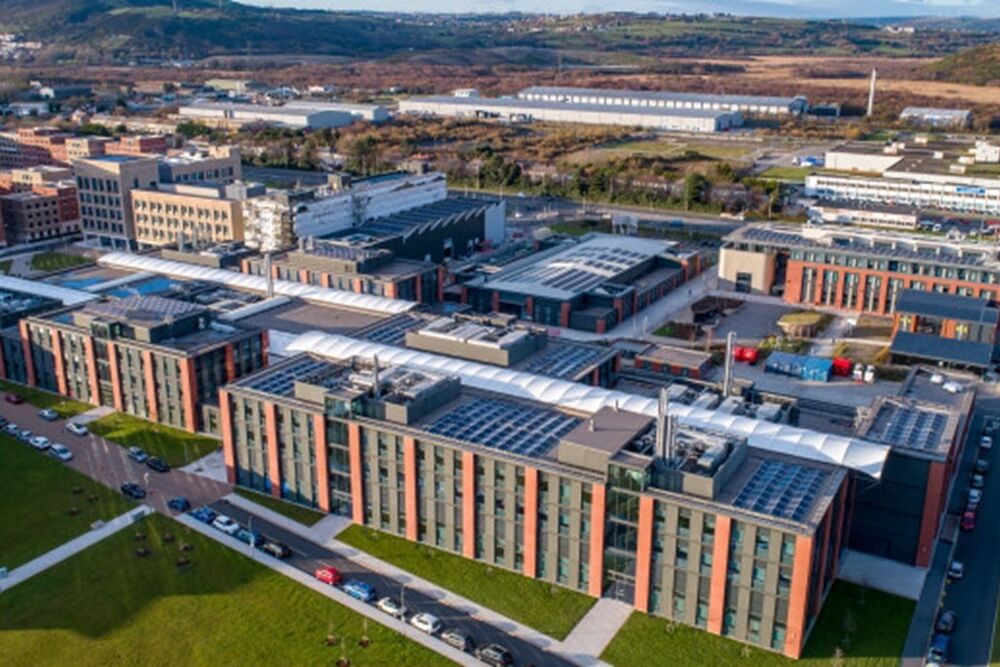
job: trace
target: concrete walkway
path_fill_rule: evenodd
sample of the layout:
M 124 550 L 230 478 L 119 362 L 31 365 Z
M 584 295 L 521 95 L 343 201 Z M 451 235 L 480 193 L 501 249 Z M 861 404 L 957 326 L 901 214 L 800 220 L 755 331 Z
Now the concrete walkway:
M 623 602 L 602 597 L 573 629 L 562 643 L 566 650 L 579 655 L 600 656 L 604 649 L 612 640 L 633 612 L 633 607 Z
M 906 565 L 900 562 L 848 549 L 844 553 L 838 573 L 838 578 L 853 583 L 916 601 L 920 598 L 927 573 L 926 569 Z
M 77 415 L 67 420 L 79 424 L 85 425 L 116 412 L 113 408 L 106 406 L 99 406 Z
M 7 590 L 71 557 L 111 535 L 129 526 L 152 512 L 152 508 L 146 505 L 141 505 L 136 508 L 100 525 L 84 534 L 66 542 L 61 545 L 13 570 L 4 578 L 0 580 L 0 591 Z
M 181 470 L 187 473 L 204 477 L 223 484 L 227 483 L 227 474 L 223 455 L 222 451 L 215 451 L 181 468 Z
M 564 659 L 586 667 L 607 667 L 599 658 L 600 651 L 592 652 L 579 651 L 565 641 L 561 642 L 498 613 L 483 607 L 477 603 L 438 586 L 329 536 L 330 525 L 324 526 L 325 519 L 311 527 L 305 526 L 237 494 L 229 494 L 223 499 L 233 504 L 299 536 L 337 551 L 345 557 L 370 570 L 406 582 L 407 588 L 412 588 L 434 597 L 442 603 L 464 610 L 473 617 L 501 628 L 508 634 L 517 637 Z M 597 615 L 589 621 L 592 627 L 599 627 Z M 608 629 L 621 627 L 612 620 L 608 624 Z M 340 531 L 351 523 L 345 520 L 346 524 L 340 526 Z M 592 642 L 594 646 L 600 643 L 599 639 Z M 588 618 L 593 609 L 581 622 Z
M 461 652 L 445 643 L 417 630 L 405 622 L 392 617 L 380 611 L 375 607 L 351 597 L 338 588 L 320 582 L 313 577 L 289 564 L 283 562 L 257 550 L 250 551 L 255 561 L 374 621 L 439 654 L 458 664 L 473 667 L 482 665 L 477 659 L 469 654 Z M 247 553 L 247 544 L 197 521 L 186 513 L 174 518 L 182 524 L 240 553 Z

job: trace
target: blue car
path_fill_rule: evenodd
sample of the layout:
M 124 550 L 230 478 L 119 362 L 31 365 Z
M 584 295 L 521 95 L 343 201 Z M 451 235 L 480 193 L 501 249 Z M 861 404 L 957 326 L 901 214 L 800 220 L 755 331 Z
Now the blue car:
M 372 602 L 376 597 L 376 590 L 369 584 L 352 579 L 347 581 L 343 586 L 343 590 L 352 597 L 364 602 Z
M 190 515 L 196 519 L 202 522 L 210 525 L 215 519 L 218 514 L 208 507 L 202 506 L 190 512 Z
M 183 496 L 177 496 L 169 499 L 167 504 L 169 508 L 177 512 L 184 512 L 190 509 L 190 502 Z
M 258 534 L 242 528 L 236 533 L 235 537 L 239 540 L 256 548 L 262 544 L 263 540 Z

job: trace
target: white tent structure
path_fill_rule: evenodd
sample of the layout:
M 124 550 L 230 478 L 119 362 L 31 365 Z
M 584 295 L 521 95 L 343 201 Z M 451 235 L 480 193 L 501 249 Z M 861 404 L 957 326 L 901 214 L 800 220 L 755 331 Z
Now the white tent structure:
M 306 352 L 342 361 L 354 357 L 370 359 L 377 355 L 380 363 L 405 366 L 457 376 L 469 386 L 588 413 L 617 404 L 622 409 L 655 417 L 657 413 L 657 399 L 640 396 L 488 365 L 380 344 L 317 331 L 303 334 L 287 346 L 287 354 Z M 754 447 L 850 468 L 875 478 L 879 478 L 890 448 L 860 439 L 820 433 L 796 427 L 671 403 L 670 412 L 678 417 L 682 424 L 743 437 Z
M 60 301 L 64 306 L 73 306 L 100 298 L 100 296 L 84 291 L 60 286 L 40 281 L 28 280 L 10 276 L 0 275 L 0 289 L 15 291 L 35 296 L 48 298 Z
M 182 279 L 212 282 L 232 288 L 267 294 L 268 289 L 268 278 L 233 271 L 203 266 L 146 255 L 118 252 L 113 252 L 100 257 L 99 263 L 106 266 L 127 270 L 166 275 Z M 416 306 L 415 302 L 357 293 L 277 279 L 273 279 L 274 294 L 302 299 L 332 306 L 380 314 L 393 315 L 408 311 Z

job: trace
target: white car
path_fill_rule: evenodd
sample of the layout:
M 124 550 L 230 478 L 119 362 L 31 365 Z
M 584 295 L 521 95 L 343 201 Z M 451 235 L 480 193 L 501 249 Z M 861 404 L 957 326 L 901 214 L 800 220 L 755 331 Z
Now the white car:
M 962 562 L 953 560 L 948 569 L 947 576 L 952 579 L 962 579 L 964 575 L 964 563 Z
M 60 461 L 67 462 L 73 458 L 72 452 L 65 446 L 61 444 L 52 444 L 49 450 L 49 454 Z
M 230 535 L 234 535 L 239 532 L 240 528 L 239 524 L 227 516 L 219 514 L 212 523 L 212 526 L 220 531 Z
M 34 448 L 40 451 L 43 451 L 49 448 L 50 442 L 48 438 L 44 436 L 35 436 L 30 439 L 29 444 Z
M 991 436 L 985 435 L 981 437 L 980 448 L 986 450 L 990 450 L 993 444 L 993 440 Z
M 79 436 L 84 436 L 89 433 L 88 428 L 84 425 L 73 422 L 69 422 L 66 426 L 67 430 L 73 434 Z
M 929 381 L 933 384 L 940 384 L 944 383 L 945 379 L 943 375 L 939 373 L 933 373 L 931 376 Z
M 957 394 L 963 392 L 963 387 L 960 383 L 953 381 L 949 381 L 942 384 L 942 389 L 947 392 L 953 394 Z
M 8 435 L 14 436 L 18 436 L 20 429 L 17 425 L 13 423 L 9 423 L 4 427 L 3 432 Z
M 441 622 L 435 615 L 424 612 L 413 615 L 409 621 L 412 626 L 427 634 L 432 635 L 438 632 L 441 627 Z
M 377 601 L 376 606 L 378 609 L 394 617 L 402 619 L 406 615 L 407 609 L 395 600 L 389 597 L 384 597 Z

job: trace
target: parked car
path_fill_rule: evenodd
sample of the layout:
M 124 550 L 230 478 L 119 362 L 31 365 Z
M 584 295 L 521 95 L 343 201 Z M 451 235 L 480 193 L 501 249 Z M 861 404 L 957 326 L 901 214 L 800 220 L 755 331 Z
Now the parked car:
M 928 661 L 936 661 L 942 663 L 948 662 L 950 643 L 948 635 L 940 633 L 936 633 L 933 637 L 930 646 L 927 657 Z
M 370 602 L 374 600 L 376 596 L 376 591 L 371 585 L 357 580 L 349 580 L 343 585 L 343 589 L 348 595 L 364 602 Z
M 947 573 L 948 577 L 955 580 L 962 579 L 964 575 L 964 562 L 952 560 L 950 564 Z
M 993 438 L 988 435 L 982 435 L 980 442 L 980 448 L 984 450 L 991 450 L 993 443 Z
M 977 473 L 985 475 L 989 470 L 989 460 L 982 458 L 978 458 L 975 463 L 974 469 Z
M 18 436 L 20 429 L 16 424 L 12 423 L 7 423 L 3 429 L 4 433 L 13 436 Z
M 441 637 L 442 640 L 453 647 L 465 652 L 470 652 L 475 650 L 475 643 L 470 636 L 455 629 L 449 629 L 442 632 Z
M 30 442 L 34 434 L 29 430 L 23 429 L 18 432 L 17 437 L 21 440 L 26 442 Z
M 970 484 L 971 488 L 976 489 L 983 489 L 985 485 L 984 477 L 980 474 L 973 474 L 970 480 Z
M 340 585 L 342 578 L 340 572 L 335 568 L 331 566 L 324 566 L 315 570 L 314 575 L 316 579 L 332 586 Z
M 407 611 L 406 607 L 396 600 L 388 596 L 382 598 L 377 601 L 376 606 L 377 608 L 393 617 L 401 619 L 405 617 Z
M 218 530 L 227 534 L 235 536 L 240 528 L 239 524 L 227 516 L 225 515 L 218 515 L 213 521 L 211 525 Z
M 167 473 L 170 469 L 169 465 L 159 457 L 148 457 L 145 462 L 146 465 L 153 470 L 162 473 Z
M 939 385 L 944 383 L 945 379 L 943 374 L 937 373 L 933 373 L 929 380 L 933 384 L 937 384 Z
M 507 667 L 513 664 L 514 660 L 512 654 L 504 647 L 498 644 L 490 644 L 475 650 L 476 657 L 481 661 L 493 667 Z
M 37 414 L 40 418 L 46 421 L 56 421 L 59 417 L 58 413 L 52 409 L 43 409 Z
M 960 526 L 961 530 L 966 531 L 972 531 L 976 525 L 976 511 L 966 510 L 963 514 L 961 519 Z
M 441 627 L 441 621 L 434 615 L 426 612 L 422 612 L 413 615 L 409 621 L 412 626 L 427 634 L 432 635 L 438 632 Z
M 144 463 L 150 456 L 146 453 L 140 447 L 134 446 L 128 448 L 128 457 L 134 461 L 138 463 Z
M 982 491 L 977 489 L 970 489 L 968 493 L 967 502 L 967 508 L 971 510 L 976 510 L 981 502 L 982 498 Z
M 126 496 L 134 500 L 139 500 L 146 497 L 146 491 L 139 484 L 132 482 L 123 483 L 120 488 L 121 492 Z
M 948 381 L 941 385 L 943 390 L 951 394 L 957 394 L 963 392 L 963 387 L 960 383 L 953 381 Z
M 40 451 L 43 451 L 49 448 L 50 442 L 48 438 L 44 436 L 35 436 L 30 439 L 29 444 L 34 448 Z
M 4 427 L 9 423 L 7 419 L 5 417 L 1 416 L 0 417 L 0 428 Z
M 24 402 L 24 398 L 18 394 L 10 393 L 5 394 L 5 401 L 11 404 L 21 404 Z
M 60 461 L 67 462 L 73 459 L 72 453 L 65 445 L 59 444 L 52 444 L 49 450 L 49 454 Z
M 237 539 L 244 543 L 257 548 L 263 539 L 256 533 L 244 528 L 240 528 L 237 532 L 235 536 Z
M 190 515 L 203 523 L 211 525 L 217 516 L 217 512 L 206 506 L 202 506 L 190 512 Z
M 167 503 L 169 508 L 177 512 L 186 512 L 190 507 L 190 502 L 183 496 L 176 496 L 169 499 Z
M 78 436 L 86 436 L 89 432 L 88 428 L 84 425 L 73 422 L 69 422 L 66 426 L 67 430 L 74 434 Z
M 265 539 L 259 547 L 260 550 L 277 559 L 283 559 L 289 557 L 292 553 L 290 548 L 283 543 L 268 539 Z
M 953 632 L 957 618 L 956 613 L 950 610 L 946 610 L 939 615 L 935 628 L 938 633 L 949 634 Z

